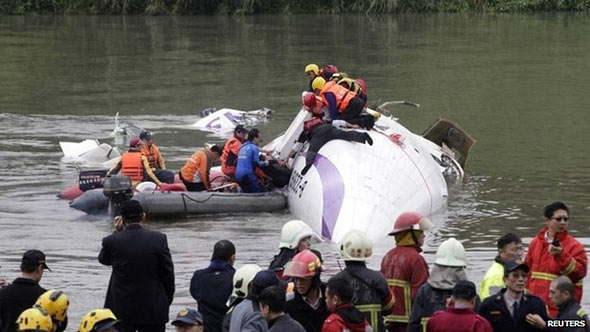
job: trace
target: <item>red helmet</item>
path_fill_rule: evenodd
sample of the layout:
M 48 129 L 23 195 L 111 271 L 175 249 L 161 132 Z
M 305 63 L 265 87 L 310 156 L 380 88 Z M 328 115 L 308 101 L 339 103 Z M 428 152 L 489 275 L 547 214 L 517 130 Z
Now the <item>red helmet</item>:
M 129 147 L 134 148 L 140 143 L 140 141 L 139 137 L 136 136 L 131 138 L 129 143 Z
M 284 271 L 284 276 L 304 278 L 308 277 L 312 277 L 321 271 L 321 261 L 314 253 L 309 250 L 304 250 L 293 257 L 292 261 L 287 264 Z
M 361 78 L 357 78 L 356 81 L 359 85 L 360 86 L 362 91 L 361 93 L 363 94 L 367 94 L 366 85 L 365 81 Z
M 316 97 L 314 93 L 308 92 L 310 93 L 306 93 L 303 97 L 303 103 L 305 107 L 306 107 L 308 111 L 312 111 L 316 105 L 317 101 Z
M 409 230 L 419 230 L 424 231 L 432 228 L 431 222 L 420 214 L 416 212 L 406 212 L 399 215 L 395 222 L 393 231 L 387 235 L 394 235 L 401 232 Z

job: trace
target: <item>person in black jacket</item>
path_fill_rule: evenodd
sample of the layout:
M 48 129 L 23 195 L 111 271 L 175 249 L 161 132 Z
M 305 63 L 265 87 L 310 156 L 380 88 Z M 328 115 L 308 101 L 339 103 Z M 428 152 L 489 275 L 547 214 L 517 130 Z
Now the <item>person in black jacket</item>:
M 291 278 L 295 284 L 294 291 L 289 293 L 287 297 L 286 308 L 286 312 L 303 326 L 307 332 L 320 332 L 324 322 L 329 314 L 325 300 L 325 286 L 321 280 L 321 261 L 318 256 L 309 250 L 304 250 L 293 257 L 293 260 L 287 264 L 284 275 Z
M 487 298 L 480 306 L 479 314 L 488 320 L 492 326 L 494 332 L 503 332 L 507 331 L 516 332 L 543 331 L 532 325 L 532 322 L 527 321 L 527 317 L 538 315 L 545 321 L 549 318 L 546 304 L 542 299 L 534 295 L 524 293 L 528 273 L 530 269 L 528 265 L 523 263 L 519 260 L 512 259 L 505 263 L 504 268 L 504 280 L 506 287 L 499 292 Z
M 45 269 L 51 271 L 45 263 L 45 257 L 44 253 L 38 250 L 29 250 L 24 253 L 22 258 L 20 267 L 22 276 L 14 280 L 10 285 L 0 289 L 0 324 L 2 332 L 17 332 L 17 326 L 16 321 L 20 314 L 25 310 L 33 306 L 39 296 L 47 290 L 40 287 L 39 283 L 42 278 Z
M 111 309 L 121 323 L 118 328 L 119 332 L 138 331 L 161 332 L 165 331 L 165 325 L 169 318 L 169 307 L 172 302 L 175 289 L 173 264 L 168 246 L 166 235 L 159 232 L 144 229 L 140 224 L 146 217 L 138 201 L 131 200 L 123 203 L 120 210 L 120 218 L 115 218 L 115 227 L 118 231 L 104 238 L 102 242 L 102 248 L 98 258 L 99 263 L 113 267 L 105 301 L 105 308 Z
M 566 331 L 571 332 L 590 332 L 590 320 L 584 309 L 575 300 L 574 296 L 575 290 L 575 286 L 571 280 L 566 276 L 561 276 L 550 282 L 549 297 L 551 301 L 559 310 L 557 319 L 562 320 L 577 320 L 576 326 L 564 327 L 548 327 L 545 320 L 536 314 L 528 315 L 526 318 L 529 323 L 540 329 L 546 329 L 552 332 Z
M 265 318 L 269 327 L 268 332 L 305 332 L 305 330 L 301 324 L 285 313 L 285 291 L 282 286 L 270 286 L 263 290 L 258 299 L 261 315 Z
M 232 242 L 225 240 L 221 240 L 215 244 L 210 264 L 207 268 L 195 271 L 190 284 L 190 292 L 193 298 L 197 301 L 199 311 L 204 317 L 204 331 L 221 331 L 222 320 L 228 310 L 227 303 L 233 288 L 232 281 L 235 271 L 234 266 L 236 249 Z

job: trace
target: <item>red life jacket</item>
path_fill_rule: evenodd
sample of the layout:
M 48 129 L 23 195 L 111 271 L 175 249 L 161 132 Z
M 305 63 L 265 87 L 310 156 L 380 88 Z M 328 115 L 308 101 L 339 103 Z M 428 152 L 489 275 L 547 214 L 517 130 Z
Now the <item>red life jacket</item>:
M 304 122 L 304 130 L 308 133 L 314 128 L 320 125 L 326 123 L 320 118 L 316 117 L 312 117 L 311 119 Z
M 121 157 L 121 174 L 125 175 L 130 177 L 132 181 L 141 181 L 143 178 L 143 171 L 142 152 L 125 152 Z

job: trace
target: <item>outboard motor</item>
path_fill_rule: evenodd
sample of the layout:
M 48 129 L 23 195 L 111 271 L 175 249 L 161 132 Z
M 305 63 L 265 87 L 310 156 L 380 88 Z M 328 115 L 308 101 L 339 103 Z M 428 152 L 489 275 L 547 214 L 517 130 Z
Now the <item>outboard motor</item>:
M 133 195 L 132 183 L 130 177 L 122 175 L 113 175 L 105 178 L 103 186 L 103 194 L 109 198 L 109 208 L 111 216 L 118 216 L 121 204 L 126 201 L 131 199 Z
M 86 191 L 97 188 L 101 188 L 103 179 L 106 175 L 108 169 L 80 169 L 79 176 L 79 187 L 81 191 Z

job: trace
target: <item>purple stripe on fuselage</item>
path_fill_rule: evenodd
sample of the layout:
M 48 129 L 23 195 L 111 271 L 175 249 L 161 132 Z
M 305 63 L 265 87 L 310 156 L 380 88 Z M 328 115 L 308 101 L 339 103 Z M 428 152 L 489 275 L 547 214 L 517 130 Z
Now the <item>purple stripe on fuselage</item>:
M 314 165 L 317 170 L 322 182 L 323 194 L 322 230 L 322 235 L 324 238 L 331 239 L 342 204 L 345 190 L 343 180 L 337 168 L 331 161 L 321 154 L 318 153 L 314 161 Z

